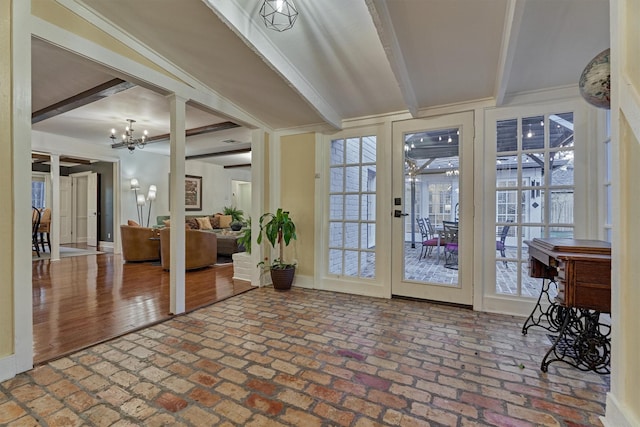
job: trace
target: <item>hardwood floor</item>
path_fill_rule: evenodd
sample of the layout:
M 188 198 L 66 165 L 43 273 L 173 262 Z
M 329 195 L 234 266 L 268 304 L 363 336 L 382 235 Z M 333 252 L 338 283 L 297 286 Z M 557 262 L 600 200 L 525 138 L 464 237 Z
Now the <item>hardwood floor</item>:
M 64 258 L 59 261 L 39 260 L 33 262 L 33 312 L 34 364 L 39 364 L 135 330 L 170 318 L 169 309 L 169 273 L 153 263 L 124 263 L 120 255 L 104 254 Z M 247 282 L 233 280 L 233 265 L 227 264 L 186 273 L 186 310 L 190 311 L 250 290 L 252 286 Z

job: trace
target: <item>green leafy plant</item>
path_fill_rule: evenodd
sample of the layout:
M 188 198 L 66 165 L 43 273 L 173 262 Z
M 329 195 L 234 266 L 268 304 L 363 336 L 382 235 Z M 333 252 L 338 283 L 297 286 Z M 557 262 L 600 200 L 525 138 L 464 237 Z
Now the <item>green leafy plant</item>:
M 259 245 L 262 241 L 264 236 L 274 249 L 279 243 L 279 257 L 273 260 L 268 267 L 271 269 L 286 269 L 291 267 L 295 267 L 295 263 L 288 263 L 284 261 L 284 247 L 289 245 L 290 241 L 297 239 L 296 232 L 296 228 L 295 224 L 289 215 L 289 211 L 284 211 L 279 207 L 275 213 L 266 213 L 261 216 L 259 220 L 260 232 L 257 239 Z M 266 267 L 267 262 L 263 261 L 259 265 Z
M 232 206 L 225 206 L 222 213 L 225 215 L 230 215 L 232 218 L 232 222 L 238 222 L 243 223 L 244 221 L 244 216 L 243 218 L 244 213 L 243 211 Z
M 237 243 L 245 248 L 245 250 L 249 255 L 251 252 L 251 218 L 249 217 L 247 221 L 247 227 L 240 233 L 238 238 Z

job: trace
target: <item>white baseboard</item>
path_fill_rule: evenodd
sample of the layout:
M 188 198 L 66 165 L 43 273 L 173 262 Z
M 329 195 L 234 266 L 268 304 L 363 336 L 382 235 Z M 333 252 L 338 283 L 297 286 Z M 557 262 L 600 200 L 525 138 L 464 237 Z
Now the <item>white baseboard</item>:
M 604 417 L 599 417 L 605 427 L 625 427 L 640 426 L 640 420 L 625 407 L 621 406 L 619 402 L 611 392 L 607 393 L 606 406 L 606 413 Z
M 114 248 L 114 243 L 112 242 L 100 241 L 99 243 L 99 247 L 104 248 Z
M 0 359 L 0 382 L 13 378 L 17 374 L 16 370 L 16 366 L 15 355 L 10 355 Z
M 315 284 L 313 276 L 311 276 L 296 274 L 292 286 L 297 287 L 308 289 L 315 289 Z

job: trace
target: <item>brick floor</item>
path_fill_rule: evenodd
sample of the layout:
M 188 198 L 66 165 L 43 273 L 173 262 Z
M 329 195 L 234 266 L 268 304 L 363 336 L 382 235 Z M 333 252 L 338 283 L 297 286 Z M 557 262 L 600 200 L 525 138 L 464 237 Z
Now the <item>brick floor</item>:
M 524 319 L 407 300 L 388 300 L 319 291 L 295 289 L 285 293 L 264 287 L 48 363 L 0 384 L 0 424 L 11 426 L 45 425 L 52 426 L 94 425 L 99 426 L 147 425 L 152 426 L 429 426 L 599 426 L 610 377 L 580 371 L 560 362 L 550 364 L 549 373 L 541 373 L 538 366 L 550 343 L 543 332 L 532 329 L 526 337 L 519 332 Z

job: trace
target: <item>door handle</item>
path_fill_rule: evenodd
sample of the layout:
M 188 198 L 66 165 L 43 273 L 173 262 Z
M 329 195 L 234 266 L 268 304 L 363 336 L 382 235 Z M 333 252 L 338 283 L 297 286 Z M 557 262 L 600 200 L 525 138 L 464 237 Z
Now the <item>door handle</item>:
M 399 218 L 404 216 L 408 216 L 410 214 L 404 213 L 400 210 L 394 210 L 394 217 Z

